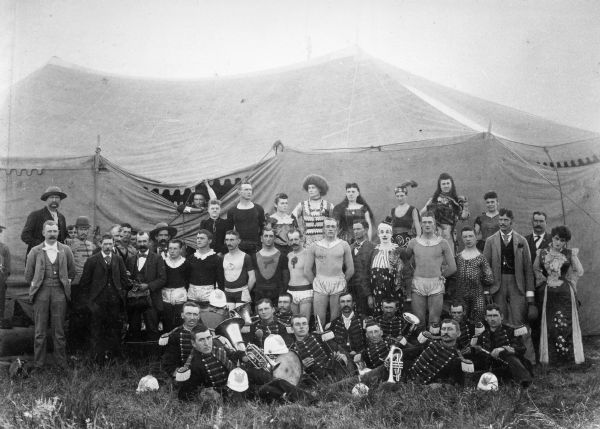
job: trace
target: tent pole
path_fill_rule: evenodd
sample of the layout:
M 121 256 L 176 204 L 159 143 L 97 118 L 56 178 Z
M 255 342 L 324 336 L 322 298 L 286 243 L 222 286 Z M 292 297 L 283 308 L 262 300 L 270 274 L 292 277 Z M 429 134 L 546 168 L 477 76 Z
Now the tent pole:
M 93 182 L 94 186 L 93 193 L 93 223 L 95 229 L 98 225 L 97 222 L 97 209 L 98 187 L 98 176 L 101 163 L 100 156 L 101 149 L 100 144 L 100 135 L 97 136 L 98 142 L 97 140 L 97 145 L 94 157 L 94 161 Z
M 564 203 L 562 187 L 560 178 L 558 170 L 556 165 L 553 161 L 550 155 L 549 151 L 547 147 L 543 148 L 546 153 L 549 160 L 550 160 L 550 164 L 553 168 L 555 172 L 557 179 L 558 187 L 560 195 L 562 213 L 563 221 L 563 225 L 566 225 L 566 217 Z

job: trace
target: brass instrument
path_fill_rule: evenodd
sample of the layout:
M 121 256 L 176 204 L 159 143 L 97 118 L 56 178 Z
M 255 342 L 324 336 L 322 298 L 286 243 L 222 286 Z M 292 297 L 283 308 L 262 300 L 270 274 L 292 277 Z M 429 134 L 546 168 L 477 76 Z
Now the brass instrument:
M 271 359 L 262 352 L 262 350 L 253 344 L 246 345 L 243 340 L 241 332 L 241 329 L 244 325 L 244 319 L 240 317 L 233 317 L 224 321 L 215 328 L 215 335 L 222 336 L 228 340 L 234 348 L 235 350 L 245 352 L 246 356 L 255 368 L 259 369 L 263 369 L 271 373 L 277 368 L 279 364 Z
M 402 329 L 401 335 L 404 337 L 410 336 L 416 329 L 420 322 L 420 320 L 417 316 L 409 312 L 405 312 L 401 315 L 406 323 Z
M 233 318 L 241 318 L 244 320 L 244 324 L 248 326 L 252 324 L 252 321 L 250 311 L 249 304 L 243 304 L 232 310 L 230 310 L 230 317 Z
M 326 331 L 324 330 L 319 316 L 315 314 L 315 329 L 316 329 L 315 333 L 320 334 L 321 338 L 325 343 L 330 340 L 334 339 L 334 335 L 332 331 Z
M 403 367 L 403 363 L 402 359 L 403 355 L 402 349 L 392 345 L 386 360 L 389 360 L 389 376 L 387 382 L 392 383 L 396 383 L 400 381 L 402 371 Z

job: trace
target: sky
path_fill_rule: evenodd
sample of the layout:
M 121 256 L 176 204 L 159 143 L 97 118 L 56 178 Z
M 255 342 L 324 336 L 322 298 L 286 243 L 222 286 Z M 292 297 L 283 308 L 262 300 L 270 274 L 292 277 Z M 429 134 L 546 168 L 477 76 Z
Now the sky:
M 376 0 L 42 0 L 0 0 L 0 89 L 5 92 L 14 84 L 45 64 L 54 56 L 83 67 L 115 74 L 165 79 L 188 79 L 241 74 L 296 64 L 349 47 L 359 47 L 367 53 L 405 70 L 452 88 L 572 126 L 600 132 L 600 1 L 508 0 Z

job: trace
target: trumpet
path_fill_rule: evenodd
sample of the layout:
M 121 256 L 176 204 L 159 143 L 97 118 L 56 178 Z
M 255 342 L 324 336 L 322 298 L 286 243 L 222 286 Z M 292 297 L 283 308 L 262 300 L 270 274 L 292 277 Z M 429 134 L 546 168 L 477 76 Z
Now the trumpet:
M 403 355 L 402 349 L 401 349 L 393 345 L 390 348 L 389 353 L 385 360 L 389 360 L 389 376 L 387 382 L 390 383 L 396 383 L 400 381 L 403 367 L 403 363 L 402 359 Z
M 281 364 L 268 357 L 262 350 L 255 345 L 251 343 L 246 345 L 246 356 L 255 368 L 260 369 L 266 370 L 267 372 L 271 373 Z

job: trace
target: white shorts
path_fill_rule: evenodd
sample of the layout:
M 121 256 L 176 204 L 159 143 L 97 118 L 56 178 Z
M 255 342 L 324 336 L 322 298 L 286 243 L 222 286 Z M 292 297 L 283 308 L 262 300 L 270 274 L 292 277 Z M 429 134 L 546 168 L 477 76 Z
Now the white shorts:
M 163 302 L 173 305 L 184 304 L 187 300 L 187 293 L 184 287 L 178 288 L 165 288 L 161 289 L 162 299 Z
M 316 276 L 313 282 L 313 289 L 315 293 L 326 295 L 332 295 L 339 294 L 343 293 L 346 289 L 347 284 L 344 276 L 329 277 L 323 276 Z
M 298 305 L 304 302 L 312 302 L 313 300 L 314 291 L 312 289 L 310 290 L 296 291 L 288 290 L 288 291 L 292 296 L 292 303 L 296 305 Z
M 443 278 L 438 277 L 432 278 L 413 277 L 412 284 L 412 292 L 424 297 L 432 296 L 442 294 L 445 292 L 445 286 Z
M 188 300 L 192 301 L 201 302 L 208 302 L 210 297 L 211 292 L 215 289 L 214 285 L 191 285 L 190 283 L 187 295 Z

